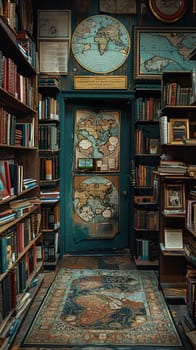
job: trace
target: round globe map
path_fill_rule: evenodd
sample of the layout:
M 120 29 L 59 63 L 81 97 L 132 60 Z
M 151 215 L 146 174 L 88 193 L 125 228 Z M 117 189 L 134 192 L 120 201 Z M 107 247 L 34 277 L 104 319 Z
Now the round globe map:
M 94 16 L 91 16 L 82 21 L 76 28 L 73 33 L 71 46 L 74 57 L 81 66 L 90 72 L 103 74 L 111 72 L 122 66 L 128 57 L 131 46 L 130 36 L 125 26 L 117 19 L 106 15 L 98 15 Z

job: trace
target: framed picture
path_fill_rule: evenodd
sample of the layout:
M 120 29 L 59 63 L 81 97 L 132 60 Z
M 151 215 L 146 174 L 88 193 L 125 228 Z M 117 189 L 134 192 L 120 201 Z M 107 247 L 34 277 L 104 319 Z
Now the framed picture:
M 71 14 L 70 10 L 38 10 L 38 37 L 41 38 L 48 38 L 52 39 L 52 38 L 56 39 L 59 38 L 63 39 L 69 38 L 70 40 L 71 32 Z
M 53 74 L 66 75 L 68 72 L 68 68 L 69 46 L 69 41 L 67 40 L 40 40 L 39 43 L 39 69 L 40 73 L 46 73 Z
M 152 154 L 157 154 L 159 150 L 159 139 L 155 138 L 150 138 L 149 143 L 149 153 Z
M 183 234 L 182 229 L 177 229 L 171 228 L 167 227 L 169 228 L 165 228 L 164 233 L 165 248 L 168 249 L 183 249 Z
M 169 143 L 174 144 L 181 144 L 185 142 L 186 142 L 187 139 L 189 139 L 189 119 L 170 119 L 168 127 L 169 133 Z
M 137 11 L 136 0 L 113 0 L 107 1 L 103 0 L 99 0 L 99 8 L 101 12 L 109 13 L 114 14 L 136 14 Z
M 185 207 L 185 188 L 184 184 L 180 183 L 172 184 L 167 183 L 165 184 L 164 193 L 165 194 L 164 201 L 164 209 L 183 210 Z
M 155 17 L 159 20 L 166 23 L 170 23 L 178 21 L 185 13 L 186 9 L 186 1 L 184 0 L 174 0 L 176 1 L 171 0 L 167 1 L 159 0 L 149 0 L 149 5 L 152 12 Z
M 134 53 L 134 79 L 138 79 L 161 80 L 161 74 L 166 71 L 191 71 L 195 65 L 195 62 L 187 59 L 190 53 L 196 45 L 196 28 L 165 28 L 154 26 L 156 27 L 135 27 L 134 36 L 135 44 Z
M 193 13 L 196 13 L 196 0 L 192 0 L 193 2 Z

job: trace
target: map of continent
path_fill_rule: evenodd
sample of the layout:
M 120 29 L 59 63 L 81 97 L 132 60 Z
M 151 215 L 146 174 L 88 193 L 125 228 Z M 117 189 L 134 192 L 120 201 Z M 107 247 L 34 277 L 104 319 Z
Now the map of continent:
M 143 75 L 158 75 L 165 71 L 188 71 L 192 69 L 195 65 L 194 61 L 191 61 L 187 59 L 190 52 L 195 47 L 196 43 L 196 33 L 194 32 L 188 33 L 184 32 L 184 33 L 176 31 L 177 32 L 158 32 L 152 33 L 144 32 L 140 34 L 140 70 L 139 74 Z
M 78 25 L 75 30 L 72 37 L 72 51 L 76 60 L 82 67 L 91 72 L 103 74 L 117 70 L 126 60 L 130 51 L 130 36 L 125 26 L 115 18 L 105 15 L 99 15 L 93 16 L 87 18 Z
M 92 158 L 94 165 L 94 170 L 105 171 L 115 171 L 119 170 L 119 161 L 120 139 L 120 119 L 119 112 L 114 111 L 101 111 L 97 112 L 92 110 L 78 110 L 76 114 L 75 125 L 74 139 L 75 157 L 75 168 L 79 170 L 79 163 L 81 159 L 91 160 Z
M 82 220 L 86 222 L 93 223 L 100 223 L 109 221 L 113 218 L 118 216 L 118 192 L 114 185 L 111 181 L 104 177 L 100 176 L 93 176 L 81 181 L 75 189 L 74 196 L 74 207 L 76 212 Z

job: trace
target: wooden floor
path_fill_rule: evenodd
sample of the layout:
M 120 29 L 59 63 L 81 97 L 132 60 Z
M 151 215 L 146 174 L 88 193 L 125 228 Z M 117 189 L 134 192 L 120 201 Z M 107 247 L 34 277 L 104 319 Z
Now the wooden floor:
M 15 350 L 19 349 L 26 350 L 26 348 L 20 346 L 25 334 L 31 323 L 33 318 L 35 315 L 47 290 L 52 282 L 55 276 L 57 271 L 62 267 L 71 268 L 76 268 L 83 269 L 81 268 L 98 269 L 135 269 L 136 267 L 129 254 L 125 254 L 121 255 L 116 254 L 114 255 L 78 256 L 66 255 L 60 260 L 58 265 L 55 271 L 47 270 L 42 274 L 43 280 L 34 300 L 26 315 L 24 320 L 16 336 L 12 346 L 10 350 Z M 170 310 L 180 335 L 184 346 L 181 350 L 189 350 L 196 349 L 196 347 L 191 346 L 186 334 L 189 330 L 190 324 L 186 321 L 191 319 L 188 316 L 186 306 L 183 301 L 175 301 L 175 303 L 168 302 L 168 306 Z

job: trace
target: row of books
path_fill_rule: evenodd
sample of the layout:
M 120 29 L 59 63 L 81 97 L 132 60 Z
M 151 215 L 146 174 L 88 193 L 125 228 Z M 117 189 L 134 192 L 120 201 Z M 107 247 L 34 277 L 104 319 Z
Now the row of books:
M 5 231 L 4 234 L 0 238 L 0 273 L 5 273 L 9 269 L 10 269 L 17 259 L 20 253 L 22 253 L 24 249 L 37 235 L 39 230 L 40 224 L 40 214 L 36 213 L 32 213 L 32 214 Z
M 59 140 L 60 136 L 59 134 L 59 130 L 58 126 L 54 123 L 46 124 L 40 124 L 39 127 L 39 149 L 42 150 L 58 150 L 59 146 Z
M 44 258 L 44 262 L 52 262 L 56 261 L 59 249 L 59 233 L 58 231 L 54 231 L 52 232 L 44 232 L 43 235 L 43 244 Z
M 196 269 L 194 268 L 188 267 L 186 275 L 186 301 L 187 309 L 189 314 L 192 318 L 195 323 L 196 321 Z
M 34 147 L 34 119 L 33 117 L 31 122 L 18 122 L 16 116 L 8 112 L 2 107 L 0 107 L 0 143 L 2 144 L 20 146 L 30 147 Z
M 24 178 L 23 174 L 24 172 L 23 165 L 16 163 L 15 163 L 14 159 L 6 159 L 4 160 L 0 160 L 0 200 L 3 200 L 9 198 L 10 196 L 17 195 L 23 192 L 23 191 L 37 186 L 37 180 L 33 178 Z
M 59 178 L 59 155 L 57 154 L 53 154 L 49 159 L 47 158 L 40 158 L 40 180 L 54 180 Z
M 159 228 L 159 214 L 158 210 L 149 210 L 137 208 L 134 208 L 134 219 L 135 229 L 144 230 L 158 230 Z
M 137 204 L 146 204 L 153 203 L 151 204 L 155 203 L 154 204 L 156 203 L 156 199 L 154 195 L 134 195 L 134 203 Z
M 33 272 L 36 271 L 37 262 L 36 259 L 36 244 L 34 243 L 32 247 L 24 256 L 14 267 L 10 269 L 3 279 L 1 280 L 0 285 L 0 314 L 1 320 L 4 320 L 9 314 L 12 311 L 16 308 L 17 303 L 16 301 L 19 294 L 24 292 L 27 287 L 27 283 L 28 279 Z
M 136 186 L 140 187 L 141 186 L 149 187 L 153 186 L 153 181 L 154 177 L 153 174 L 156 169 L 156 167 L 154 166 L 146 165 L 142 164 L 138 164 L 135 169 L 135 182 Z
M 163 106 L 169 105 L 170 106 L 174 106 L 181 105 L 183 106 L 190 105 L 192 94 L 192 87 L 189 87 L 183 86 L 177 82 L 171 81 L 173 82 L 167 82 L 163 87 L 163 91 L 162 89 L 163 95 L 162 99 L 163 101 Z
M 143 239 L 137 238 L 136 241 L 136 250 L 135 248 L 136 254 L 136 259 L 144 260 L 148 260 L 153 261 L 157 259 L 158 259 L 159 252 L 158 251 L 158 243 L 155 241 L 148 239 Z
M 17 45 L 19 49 L 24 56 L 26 58 L 33 68 L 36 68 L 37 66 L 37 56 L 36 45 L 27 32 L 28 31 L 23 30 L 22 31 L 18 31 L 16 34 Z
M 22 75 L 17 71 L 17 67 L 15 63 L 11 58 L 7 57 L 4 56 L 2 51 L 0 49 L 0 87 L 2 88 L 10 94 L 15 98 L 16 98 L 23 103 L 31 107 L 35 106 L 35 93 L 33 85 L 32 80 L 30 77 L 26 77 Z
M 144 97 L 138 97 L 136 100 L 136 120 L 145 120 L 150 121 L 155 120 L 159 120 L 159 112 L 161 107 L 161 103 L 160 98 L 156 97 L 148 97 L 150 98 Z
M 159 138 L 151 137 L 147 136 L 142 129 L 136 129 L 135 142 L 135 150 L 136 154 L 158 154 L 158 153 L 160 149 L 159 144 Z
M 0 199 L 5 199 L 10 197 L 10 196 L 19 194 L 23 189 L 23 166 L 20 164 L 15 163 L 13 159 L 9 160 L 0 160 Z
M 50 120 L 54 119 L 55 120 L 59 120 L 59 104 L 56 98 L 56 97 L 49 96 L 45 96 L 41 94 L 39 94 L 38 112 L 38 116 L 39 120 Z
M 57 204 L 50 206 L 43 206 L 42 204 L 41 211 L 41 219 L 42 225 L 41 225 L 43 230 L 52 229 L 56 229 L 60 227 L 60 207 L 58 202 Z
M 13 30 L 17 30 L 18 29 L 18 25 L 17 25 L 19 22 L 18 13 L 16 3 L 16 1 L 5 0 L 3 1 L 2 2 L 2 6 L 1 11 L 2 11 L 1 15 L 5 17 L 8 24 Z

